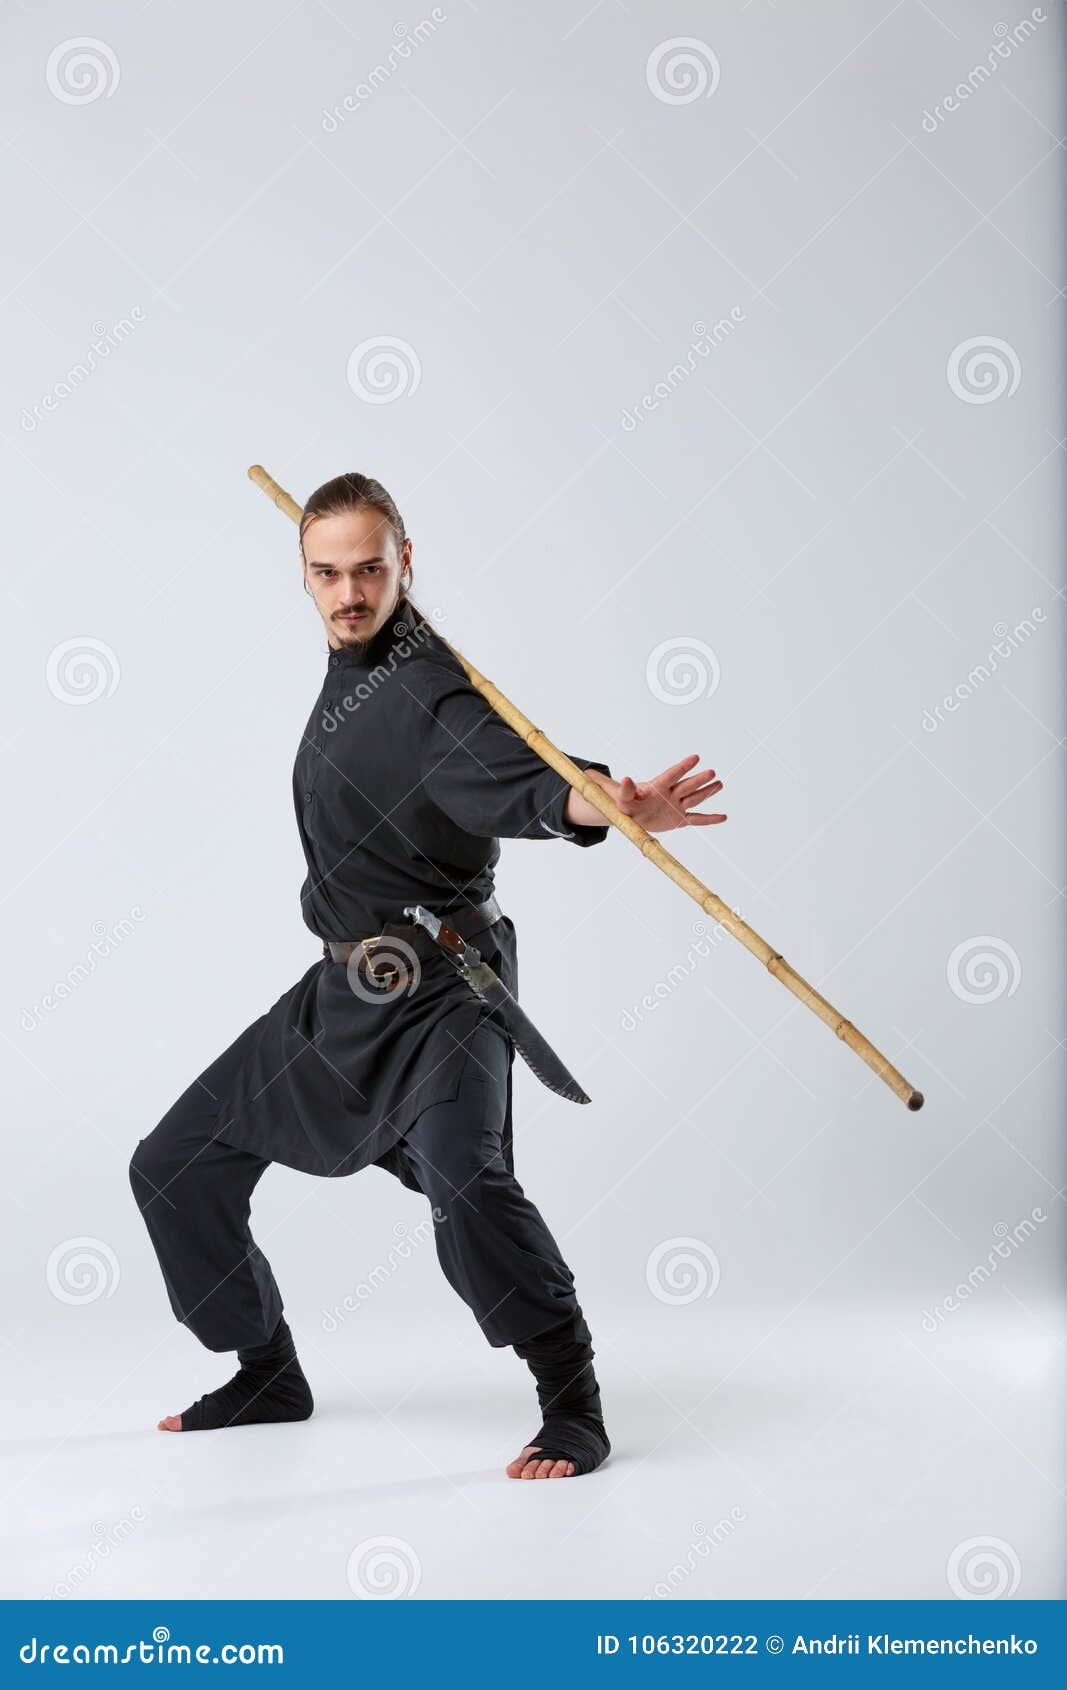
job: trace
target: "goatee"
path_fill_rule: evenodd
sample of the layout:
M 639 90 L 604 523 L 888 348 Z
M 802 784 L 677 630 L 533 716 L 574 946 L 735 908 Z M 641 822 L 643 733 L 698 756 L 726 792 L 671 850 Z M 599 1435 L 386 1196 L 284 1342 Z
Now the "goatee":
M 337 624 L 336 633 L 344 649 L 360 653 L 369 645 L 372 635 L 360 632 L 360 624 L 349 624 L 342 621 Z

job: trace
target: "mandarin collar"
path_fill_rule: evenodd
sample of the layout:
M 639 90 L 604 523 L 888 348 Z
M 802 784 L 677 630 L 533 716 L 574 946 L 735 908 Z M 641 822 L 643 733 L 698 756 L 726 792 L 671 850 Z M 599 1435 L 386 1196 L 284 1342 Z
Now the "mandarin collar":
M 369 643 L 354 650 L 328 648 L 327 670 L 346 668 L 372 669 L 385 660 L 394 647 L 412 635 L 416 626 L 416 618 L 407 598 L 401 600 L 393 615 L 373 637 Z

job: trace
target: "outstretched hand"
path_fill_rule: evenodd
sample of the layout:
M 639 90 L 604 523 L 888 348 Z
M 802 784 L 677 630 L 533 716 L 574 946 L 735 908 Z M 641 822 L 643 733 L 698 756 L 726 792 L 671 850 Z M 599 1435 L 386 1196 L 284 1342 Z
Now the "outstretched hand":
M 727 818 L 726 814 L 700 812 L 695 807 L 722 789 L 723 782 L 715 778 L 714 768 L 691 774 L 694 764 L 700 760 L 698 754 L 692 754 L 648 781 L 635 781 L 626 775 L 619 783 L 616 801 L 618 808 L 635 820 L 650 833 L 661 833 L 685 826 L 709 825 L 724 822 Z

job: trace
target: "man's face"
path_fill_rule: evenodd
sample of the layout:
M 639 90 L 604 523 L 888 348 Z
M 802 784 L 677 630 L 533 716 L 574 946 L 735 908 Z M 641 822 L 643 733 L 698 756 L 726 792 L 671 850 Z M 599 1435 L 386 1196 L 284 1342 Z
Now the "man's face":
M 331 648 L 355 650 L 370 640 L 390 619 L 404 590 L 400 584 L 401 573 L 410 563 L 412 543 L 409 539 L 398 555 L 391 527 L 376 509 L 365 509 L 314 519 L 304 532 L 304 577 L 325 625 Z

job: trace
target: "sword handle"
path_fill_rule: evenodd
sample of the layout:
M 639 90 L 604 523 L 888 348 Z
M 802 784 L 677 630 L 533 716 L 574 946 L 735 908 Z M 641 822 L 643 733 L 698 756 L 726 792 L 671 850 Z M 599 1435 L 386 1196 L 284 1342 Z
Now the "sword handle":
M 424 907 L 420 905 L 406 907 L 404 913 L 416 925 L 423 926 L 442 949 L 459 959 L 466 959 L 471 949 L 461 935 Z
M 466 942 L 457 932 L 442 921 L 439 926 L 436 937 L 436 941 L 439 946 L 453 955 L 462 958 L 468 949 Z

